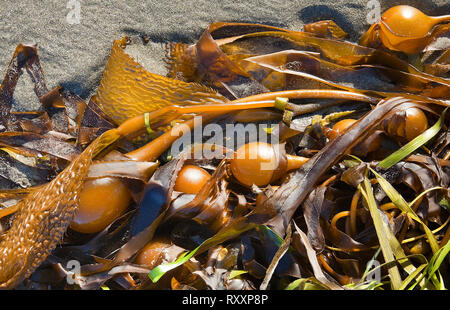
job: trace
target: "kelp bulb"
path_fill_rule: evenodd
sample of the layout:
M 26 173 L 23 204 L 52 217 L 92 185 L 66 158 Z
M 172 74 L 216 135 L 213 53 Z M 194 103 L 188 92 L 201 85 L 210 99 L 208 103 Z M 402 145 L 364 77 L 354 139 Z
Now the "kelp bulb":
M 428 122 L 427 118 L 425 114 L 421 109 L 417 108 L 410 108 L 406 110 L 405 128 L 405 132 L 404 136 L 409 142 L 413 139 L 424 132 L 428 127 Z
M 326 132 L 327 137 L 331 140 L 333 140 L 340 135 L 349 127 L 354 124 L 357 120 L 353 119 L 343 119 L 335 124 L 330 131 L 329 129 L 327 133 Z
M 144 247 L 139 253 L 136 257 L 135 262 L 140 265 L 145 266 L 149 268 L 153 268 L 160 264 L 163 258 L 164 258 L 164 254 L 165 250 L 171 246 L 171 241 L 167 238 L 158 238 L 151 241 L 146 245 Z
M 399 111 L 383 120 L 381 124 L 381 128 L 389 137 L 395 138 L 404 142 L 408 142 L 424 132 L 428 127 L 428 122 L 427 117 L 421 109 L 413 107 L 403 111 Z M 332 140 L 343 133 L 346 129 L 357 121 L 353 119 L 343 119 L 335 124 L 333 127 L 326 132 L 327 137 Z
M 188 194 L 197 194 L 205 183 L 210 179 L 211 175 L 204 169 L 200 167 L 193 165 L 185 165 L 180 171 L 178 175 L 175 183 L 174 190 Z
M 371 152 L 375 151 L 381 147 L 382 140 L 382 136 L 379 134 L 381 131 L 373 133 L 369 136 L 351 151 L 356 154 L 360 155 L 360 151 L 358 148 L 358 146 L 364 146 L 362 147 L 368 151 L 366 152 Z M 326 136 L 331 140 L 333 140 L 344 133 L 348 128 L 358 121 L 354 119 L 344 119 L 334 124 L 333 127 L 326 132 Z
M 250 187 L 254 184 L 258 186 L 265 186 L 281 178 L 287 171 L 299 168 L 309 159 L 307 158 L 285 154 L 276 148 L 280 146 L 277 146 L 262 142 L 253 142 L 244 145 L 237 149 L 231 161 L 230 165 L 233 176 L 244 186 Z
M 442 22 L 449 21 L 450 19 L 450 15 L 433 17 L 425 14 L 419 10 L 411 6 L 405 5 L 401 5 L 390 8 L 381 17 L 379 36 L 384 46 L 392 50 L 400 51 L 409 54 L 413 54 L 421 52 L 426 45 L 430 43 L 431 36 L 430 36 L 434 26 Z
M 127 187 L 117 178 L 105 177 L 104 178 L 92 179 L 86 181 L 80 195 L 78 208 L 72 221 L 70 227 L 74 230 L 81 233 L 95 233 L 101 231 L 122 215 L 127 208 L 131 200 L 131 195 Z
M 428 122 L 427 118 L 425 114 L 421 109 L 417 108 L 408 108 L 407 110 L 394 113 L 394 114 L 383 122 L 382 126 L 385 131 L 391 136 L 395 138 L 399 138 L 405 142 L 411 141 L 413 139 L 424 132 L 428 127 Z
M 435 17 L 426 15 L 421 11 L 411 6 L 405 5 L 398 5 L 387 10 L 381 17 L 382 22 L 389 27 L 389 31 L 398 36 L 407 37 L 423 37 L 427 35 L 436 24 L 449 20 L 450 20 L 450 16 L 437 16 Z

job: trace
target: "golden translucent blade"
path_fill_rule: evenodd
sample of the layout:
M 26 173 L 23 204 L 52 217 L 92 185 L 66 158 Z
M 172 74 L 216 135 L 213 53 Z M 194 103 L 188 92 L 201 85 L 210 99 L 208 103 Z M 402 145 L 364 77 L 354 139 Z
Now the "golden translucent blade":
M 343 39 L 349 36 L 348 34 L 332 20 L 323 20 L 321 21 L 315 22 L 304 25 L 303 29 L 305 33 L 306 32 L 311 33 L 319 37 L 326 38 L 330 38 Z
M 120 124 L 131 117 L 172 105 L 177 105 L 181 106 L 202 104 L 223 103 L 228 100 L 210 88 L 194 83 L 188 83 L 151 73 L 146 70 L 130 56 L 124 52 L 126 38 L 119 41 L 115 41 L 108 61 L 97 93 L 92 99 L 108 116 L 118 124 Z
M 0 288 L 12 288 L 26 278 L 42 263 L 61 240 L 77 208 L 79 194 L 82 189 L 84 180 L 88 173 L 92 158 L 102 150 L 120 137 L 116 129 L 106 132 L 96 140 L 52 181 L 31 191 L 25 198 L 18 203 L 16 213 L 11 228 L 1 235 L 0 244 Z

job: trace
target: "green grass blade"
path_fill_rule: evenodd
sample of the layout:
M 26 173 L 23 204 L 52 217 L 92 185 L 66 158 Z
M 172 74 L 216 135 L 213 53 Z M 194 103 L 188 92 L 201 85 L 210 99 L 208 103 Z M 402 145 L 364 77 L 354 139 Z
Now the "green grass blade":
M 358 186 L 360 190 L 367 203 L 375 228 L 379 241 L 381 249 L 385 262 L 388 263 L 395 261 L 394 254 L 390 243 L 388 240 L 393 236 L 392 232 L 390 233 L 390 229 L 387 225 L 383 220 L 374 197 L 372 187 L 367 177 L 365 177 L 362 183 L 363 185 Z M 402 281 L 398 267 L 395 265 L 388 269 L 391 281 L 391 285 L 394 290 L 396 290 L 401 287 Z
M 405 290 L 408 285 L 417 277 L 420 276 L 421 272 L 429 265 L 427 264 L 422 264 L 412 273 L 405 279 L 399 289 L 400 290 Z
M 155 283 L 167 272 L 176 268 L 181 265 L 182 265 L 188 261 L 191 257 L 193 257 L 201 246 L 201 245 L 195 249 L 190 252 L 183 253 L 178 259 L 173 262 L 169 263 L 165 263 L 158 266 L 154 268 L 150 271 L 149 276 L 153 283 Z
M 372 282 L 362 285 L 359 287 L 357 288 L 360 290 L 372 290 L 381 289 L 381 288 L 384 284 L 383 282 L 379 283 L 376 281 L 372 281 Z
M 244 270 L 231 270 L 229 277 L 229 279 L 232 279 L 240 276 L 240 275 L 248 273 L 248 271 Z
M 319 281 L 313 277 L 309 277 L 311 278 L 304 278 L 298 279 L 290 283 L 284 290 L 297 290 L 295 289 L 304 290 L 330 290 L 329 288 Z
M 373 169 L 369 168 L 376 178 L 377 178 L 378 182 L 384 191 L 395 205 L 402 211 L 404 212 L 413 219 L 422 225 L 429 241 L 433 253 L 435 253 L 439 250 L 439 246 L 437 241 L 434 235 L 428 227 L 428 226 L 424 224 L 414 211 L 412 210 L 410 206 L 391 184 L 375 171 Z
M 378 248 L 376 252 L 369 262 L 366 265 L 365 271 L 361 277 L 360 283 L 363 283 L 365 278 L 366 278 L 369 273 L 371 269 L 370 269 L 374 262 L 378 256 L 381 250 L 381 248 Z
M 430 280 L 438 271 L 442 263 L 449 253 L 450 251 L 450 242 L 447 242 L 447 244 L 441 248 L 435 253 L 430 261 L 427 272 L 428 274 L 428 280 Z M 440 283 L 444 283 L 441 280 Z
M 259 225 L 259 227 L 263 233 L 267 235 L 275 244 L 279 248 L 284 241 L 280 236 L 267 226 L 265 225 Z
M 395 237 L 389 229 L 388 232 L 390 235 L 389 241 L 390 245 L 393 250 L 395 256 L 402 267 L 408 274 L 410 274 L 414 272 L 416 268 L 415 267 L 408 258 L 405 254 L 401 245 L 397 239 Z M 348 155 L 351 157 L 355 160 L 361 163 L 363 163 L 363 161 L 357 157 L 353 155 Z
M 307 279 L 298 279 L 294 281 L 289 284 L 285 289 L 286 290 L 295 290 L 302 282 L 306 280 Z
M 445 114 L 448 108 L 446 108 L 442 113 L 438 121 L 434 125 L 402 147 L 398 150 L 393 153 L 379 163 L 378 167 L 385 169 L 387 169 L 391 167 L 412 153 L 433 138 L 440 130 L 444 124 L 444 120 Z

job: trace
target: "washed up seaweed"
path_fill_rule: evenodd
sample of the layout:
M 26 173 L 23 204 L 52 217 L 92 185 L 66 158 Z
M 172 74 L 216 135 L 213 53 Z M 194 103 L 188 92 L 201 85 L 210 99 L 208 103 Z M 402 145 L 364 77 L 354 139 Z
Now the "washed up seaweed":
M 382 22 L 372 25 L 357 43 L 348 41 L 348 35 L 331 19 L 307 24 L 299 31 L 259 24 L 217 22 L 210 25 L 193 44 L 175 43 L 167 44 L 167 77 L 152 73 L 126 52 L 130 45 L 139 44 L 127 37 L 114 41 L 96 95 L 84 100 L 60 86 L 48 90 L 36 46 L 18 44 L 0 88 L 0 272 L 0 287 L 8 289 L 237 290 L 376 289 L 443 289 L 449 286 L 447 254 L 450 242 L 449 171 L 450 167 L 448 49 L 435 43 L 448 35 L 448 20 L 443 19 L 421 37 L 401 36 L 396 26 L 402 18 L 392 12 L 412 9 L 401 5 L 383 14 Z M 37 111 L 14 111 L 14 89 L 25 71 L 31 78 L 40 107 Z M 251 125 L 261 126 L 252 136 Z M 244 131 L 228 131 L 231 125 Z

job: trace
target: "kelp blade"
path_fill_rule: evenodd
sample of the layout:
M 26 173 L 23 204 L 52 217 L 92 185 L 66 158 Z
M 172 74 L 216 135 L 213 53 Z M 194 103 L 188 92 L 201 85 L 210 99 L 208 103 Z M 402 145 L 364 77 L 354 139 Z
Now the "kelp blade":
M 18 209 L 11 227 L 7 232 L 3 234 L 0 243 L 0 288 L 12 288 L 30 275 L 48 256 L 62 238 L 77 208 L 78 198 L 83 185 L 83 181 L 88 173 L 92 159 L 102 150 L 120 137 L 115 129 L 105 133 L 94 141 L 90 146 L 54 179 L 49 183 L 29 193 L 18 205 Z
M 227 101 L 225 98 L 211 89 L 202 85 L 194 83 L 188 83 L 154 74 L 147 71 L 137 62 L 132 57 L 125 53 L 126 42 L 126 38 L 119 41 L 115 41 L 96 95 L 92 97 L 93 102 L 97 104 L 108 116 L 118 124 L 123 123 L 126 119 L 172 105 L 177 105 L 181 106 L 202 104 L 219 103 L 223 103 Z

